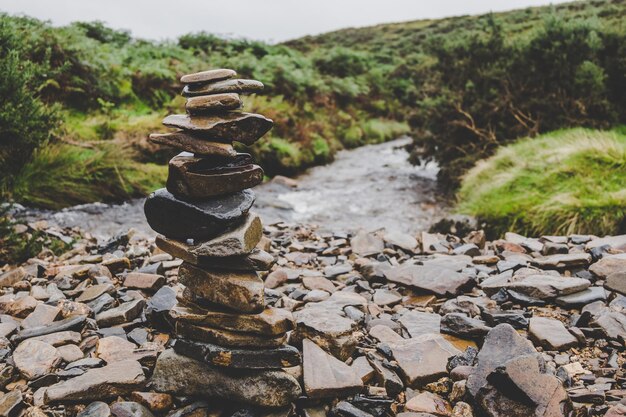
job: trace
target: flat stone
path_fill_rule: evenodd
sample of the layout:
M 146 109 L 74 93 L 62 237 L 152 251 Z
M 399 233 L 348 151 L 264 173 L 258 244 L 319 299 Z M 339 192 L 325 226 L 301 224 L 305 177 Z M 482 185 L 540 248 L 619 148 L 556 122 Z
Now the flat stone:
M 184 201 L 177 198 L 165 189 L 159 189 L 151 194 L 145 201 L 144 210 L 148 223 L 153 230 L 170 238 L 177 239 L 207 239 L 215 237 L 221 234 L 229 228 L 241 225 L 255 200 L 255 195 L 251 190 L 245 190 L 222 197 L 218 197 L 194 202 Z
M 382 252 L 384 248 L 384 242 L 382 238 L 371 233 L 369 233 L 364 230 L 360 230 L 351 240 L 350 242 L 353 252 L 360 256 L 364 257 L 374 255 Z
M 87 303 L 94 300 L 98 298 L 104 294 L 108 294 L 110 295 L 115 293 L 115 287 L 109 283 L 99 284 L 90 286 L 84 289 L 75 301 L 82 303 Z
M 492 329 L 485 338 L 482 348 L 479 352 L 477 358 L 477 363 L 470 375 L 467 381 L 467 389 L 471 396 L 476 397 L 480 389 L 487 385 L 487 377 L 500 366 L 509 360 L 519 356 L 530 355 L 538 355 L 531 342 L 519 335 L 513 327 L 507 324 L 500 324 Z
M 183 129 L 211 140 L 227 142 L 237 141 L 250 146 L 271 129 L 273 125 L 273 121 L 261 115 L 257 114 L 241 112 L 232 112 L 217 116 L 197 116 L 177 114 L 167 116 L 163 121 L 164 125 L 171 127 Z
M 437 314 L 433 313 L 422 312 L 414 310 L 410 310 L 401 314 L 398 320 L 407 330 L 410 336 L 414 338 L 427 334 L 438 334 L 440 331 L 440 324 L 441 316 Z
M 77 417 L 112 417 L 111 413 L 110 408 L 107 403 L 100 401 L 94 401 L 79 413 L 78 412 Z
M 626 251 L 626 234 L 623 235 L 611 236 L 600 238 L 593 239 L 586 244 L 585 249 L 587 250 L 591 250 L 598 247 L 607 245 L 616 250 Z
M 374 292 L 373 299 L 374 303 L 380 306 L 385 306 L 392 305 L 396 304 L 402 300 L 402 296 L 399 292 L 392 290 L 382 289 L 378 289 Z
M 175 257 L 183 260 L 188 263 L 204 268 L 234 270 L 241 271 L 266 271 L 270 269 L 275 261 L 274 257 L 270 254 L 262 250 L 254 249 L 249 254 L 221 257 L 201 256 L 191 252 L 191 245 L 158 235 L 155 241 L 159 248 Z
M 239 226 L 217 237 L 210 240 L 197 243 L 188 247 L 188 250 L 191 255 L 199 257 L 220 257 L 241 256 L 246 255 L 252 252 L 261 239 L 263 232 L 260 217 L 254 213 L 249 213 L 244 222 Z
M 156 351 L 152 349 L 138 349 L 135 344 L 121 337 L 115 336 L 107 336 L 98 340 L 95 353 L 97 357 L 108 363 L 130 359 L 139 361 L 141 363 L 153 361 L 156 356 Z
M 207 95 L 201 96 L 189 97 L 186 102 L 185 106 L 188 113 L 193 114 L 203 114 L 222 113 L 226 111 L 233 110 L 243 107 L 243 102 L 237 93 L 224 93 L 222 94 Z
M 23 399 L 21 391 L 17 390 L 13 390 L 5 394 L 0 394 L 0 416 L 7 417 L 13 416 L 18 414 L 18 410 L 23 404 Z
M 532 264 L 544 269 L 554 268 L 557 269 L 561 269 L 586 266 L 590 264 L 592 259 L 591 255 L 584 252 L 578 253 L 558 254 L 542 257 L 544 258 L 536 258 L 531 261 Z
M 584 290 L 590 286 L 590 282 L 582 278 L 572 278 L 549 275 L 528 275 L 520 277 L 514 276 L 513 278 L 503 280 L 498 277 L 489 278 L 482 282 L 480 287 L 490 296 L 496 293 L 502 288 L 520 293 L 531 298 L 542 300 L 553 299 L 557 297 L 576 293 Z
M 132 360 L 122 360 L 107 365 L 101 368 L 89 369 L 83 374 L 74 378 L 52 385 L 45 390 L 44 399 L 46 403 L 55 403 L 65 401 L 82 401 L 101 400 L 113 398 L 126 395 L 140 388 L 145 382 L 145 375 L 139 362 Z
M 294 325 L 292 314 L 287 310 L 270 307 L 257 314 L 243 314 L 213 309 L 209 310 L 190 304 L 186 304 L 178 303 L 171 309 L 170 314 L 173 319 L 179 321 L 185 321 L 194 324 L 227 330 L 244 332 L 261 335 L 281 335 L 293 329 Z
M 75 331 L 71 331 L 62 331 L 33 337 L 27 340 L 36 340 L 47 343 L 55 347 L 63 346 L 69 343 L 74 343 L 76 344 L 81 342 L 81 334 Z
M 626 272 L 626 258 L 608 256 L 601 259 L 597 262 L 593 264 L 589 267 L 589 271 L 602 279 L 606 279 L 610 275 L 617 272 Z
M 455 296 L 472 288 L 476 283 L 474 279 L 468 275 L 444 268 L 424 265 L 405 264 L 391 269 L 385 272 L 385 277 L 390 281 L 415 288 L 432 293 L 439 296 Z
M 62 320 L 56 321 L 47 325 L 23 330 L 11 338 L 13 342 L 17 342 L 34 337 L 38 337 L 55 333 L 73 330 L 78 330 L 82 329 L 87 317 L 83 315 L 76 316 L 72 316 Z
M 264 336 L 213 328 L 191 324 L 186 322 L 176 322 L 176 333 L 179 337 L 201 342 L 216 344 L 226 347 L 257 348 L 276 348 L 286 343 L 287 339 L 287 335 L 270 336 Z
M 355 373 L 361 380 L 365 385 L 372 380 L 375 374 L 374 370 L 365 356 L 359 356 L 352 363 L 351 367 Z
M 21 327 L 25 329 L 48 325 L 53 322 L 60 316 L 61 310 L 57 307 L 52 306 L 44 304 L 39 304 L 32 313 L 29 314 L 21 323 Z
M 47 343 L 30 339 L 24 341 L 19 344 L 13 353 L 13 359 L 17 368 L 27 379 L 32 380 L 50 373 L 61 362 L 62 358 L 57 349 Z
M 213 83 L 207 84 L 188 85 L 183 88 L 183 96 L 188 97 L 217 94 L 228 93 L 248 94 L 262 91 L 264 87 L 262 83 L 256 80 L 236 79 L 228 79 L 230 80 L 218 81 Z
M 303 367 L 304 389 L 308 397 L 313 398 L 331 398 L 345 396 L 357 393 L 363 388 L 363 382 L 351 367 L 342 362 L 326 352 L 311 340 L 305 339 L 303 342 Z
M 161 134 L 154 133 L 149 135 L 149 141 L 156 144 L 166 146 L 177 149 L 181 151 L 189 152 L 197 155 L 208 156 L 233 157 L 238 155 L 231 143 L 214 142 L 205 139 L 200 136 L 182 130 L 177 132 Z
M 389 327 L 381 324 L 378 324 L 369 329 L 369 334 L 376 339 L 383 343 L 391 343 L 400 341 L 404 340 L 401 336 Z
M 154 292 L 161 288 L 166 282 L 166 280 L 164 276 L 156 274 L 143 273 L 137 272 L 132 272 L 128 274 L 124 280 L 124 286 L 128 288 L 144 290 L 150 292 Z
M 121 304 L 117 307 L 104 311 L 95 316 L 99 327 L 108 327 L 129 322 L 140 316 L 145 306 L 145 300 L 141 299 L 137 299 Z
M 264 291 L 263 282 L 258 276 L 256 272 L 216 270 L 202 269 L 188 263 L 184 263 L 179 267 L 178 281 L 188 288 L 194 297 L 237 311 L 248 313 L 261 312 L 264 308 Z
M 608 338 L 615 340 L 619 340 L 623 341 L 626 340 L 626 316 L 623 312 L 611 311 L 600 313 L 598 316 L 593 318 L 590 323 L 591 327 L 599 328 Z
M 578 341 L 572 334 L 568 332 L 563 323 L 558 320 L 542 317 L 533 317 L 530 319 L 529 330 L 529 338 L 536 344 L 543 347 L 548 350 L 565 350 L 578 345 Z
M 306 289 L 313 290 L 321 290 L 325 291 L 329 293 L 335 293 L 336 288 L 332 281 L 324 277 L 318 276 L 306 276 L 302 278 L 302 284 Z
M 562 296 L 555 299 L 556 304 L 565 308 L 578 308 L 585 305 L 599 300 L 606 301 L 607 297 L 605 289 L 601 287 L 595 286 L 594 287 L 590 287 L 582 291 L 568 295 Z
M 467 315 L 460 313 L 448 313 L 441 320 L 441 332 L 454 335 L 462 338 L 481 339 L 492 329 L 483 321 L 475 318 L 468 317 Z
M 74 344 L 68 344 L 57 347 L 57 350 L 61 356 L 64 362 L 69 363 L 76 361 L 83 358 L 84 354 L 78 346 Z
M 136 402 L 128 401 L 119 401 L 112 404 L 110 408 L 112 414 L 116 417 L 154 417 L 154 415 L 143 405 Z
M 151 381 L 151 386 L 155 391 L 180 396 L 214 397 L 264 407 L 285 407 L 300 396 L 301 390 L 299 383 L 291 376 L 283 371 L 272 370 L 268 371 L 252 370 L 241 370 L 235 374 L 193 359 L 175 353 L 172 349 L 168 349 L 159 356 Z
M 410 399 L 405 406 L 405 410 L 417 413 L 427 413 L 435 416 L 448 417 L 452 415 L 452 408 L 449 403 L 438 395 L 426 391 L 421 393 L 420 393 Z
M 8 296 L 7 300 L 0 303 L 0 313 L 5 313 L 14 317 L 21 318 L 25 318 L 36 308 L 39 303 L 35 298 L 28 295 L 24 296 L 16 296 L 12 294 L 8 294 L 1 297 L 2 299 Z
M 605 288 L 606 288 L 612 291 L 615 291 L 623 295 L 626 295 L 626 271 L 622 272 L 614 272 L 607 276 L 605 284 Z
M 262 183 L 264 174 L 262 168 L 254 164 L 250 154 L 238 154 L 234 157 L 199 157 L 186 153 L 182 153 L 169 160 L 169 172 L 167 182 L 167 190 L 179 199 L 188 200 L 204 200 L 208 198 L 236 193 L 256 186 Z
M 236 76 L 236 71 L 229 69 L 213 69 L 184 75 L 180 78 L 180 82 L 185 84 L 210 83 L 225 80 Z
M 207 363 L 214 366 L 236 369 L 278 369 L 300 365 L 301 359 L 299 351 L 294 347 L 286 345 L 271 349 L 246 349 L 230 348 L 208 343 L 179 339 L 174 346 L 174 350 L 178 353 Z

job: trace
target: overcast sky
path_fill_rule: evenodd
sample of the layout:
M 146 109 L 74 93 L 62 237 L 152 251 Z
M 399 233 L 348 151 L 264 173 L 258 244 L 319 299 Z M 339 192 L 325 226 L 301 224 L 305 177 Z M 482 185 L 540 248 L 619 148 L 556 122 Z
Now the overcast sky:
M 175 38 L 188 32 L 207 31 L 215 34 L 277 42 L 295 38 L 309 34 L 316 34 L 342 28 L 364 26 L 382 23 L 470 14 L 476 14 L 564 2 L 560 0 L 333 0 L 113 0 L 0 0 L 0 11 L 16 14 L 23 14 L 52 21 L 56 25 L 63 25 L 77 20 L 86 21 L 100 20 L 115 28 L 129 30 L 137 37 L 160 40 L 167 38 Z

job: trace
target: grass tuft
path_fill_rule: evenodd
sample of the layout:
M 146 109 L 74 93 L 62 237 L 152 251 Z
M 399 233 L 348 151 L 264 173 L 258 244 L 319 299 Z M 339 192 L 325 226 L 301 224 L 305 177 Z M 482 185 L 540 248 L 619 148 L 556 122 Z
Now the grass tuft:
M 600 131 L 578 128 L 552 132 L 532 139 L 524 139 L 498 150 L 494 156 L 480 162 L 464 176 L 458 196 L 458 212 L 471 215 L 487 223 L 490 234 L 497 235 L 509 230 L 531 235 L 584 233 L 603 235 L 626 232 L 626 134 L 623 128 L 610 131 Z

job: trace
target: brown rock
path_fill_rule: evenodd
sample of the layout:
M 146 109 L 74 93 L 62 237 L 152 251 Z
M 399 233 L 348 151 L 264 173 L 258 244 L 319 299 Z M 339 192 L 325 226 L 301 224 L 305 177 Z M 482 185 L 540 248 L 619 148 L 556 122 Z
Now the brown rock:
M 213 69 L 184 75 L 180 78 L 180 82 L 184 84 L 209 83 L 225 80 L 236 76 L 236 71 L 229 69 Z
M 22 328 L 24 329 L 42 326 L 47 325 L 55 321 L 59 317 L 61 310 L 57 307 L 52 306 L 44 304 L 39 304 L 21 323 Z
M 269 336 L 264 336 L 247 333 L 236 332 L 203 326 L 199 326 L 185 322 L 180 321 L 176 323 L 176 334 L 181 337 L 202 342 L 212 343 L 223 346 L 230 347 L 257 348 L 274 348 L 283 345 L 287 339 L 287 335 Z
M 364 257 L 374 255 L 379 253 L 383 251 L 384 247 L 384 243 L 383 239 L 376 235 L 369 233 L 364 230 L 360 230 L 351 240 L 351 245 L 353 252 L 360 256 Z
M 225 257 L 246 255 L 252 252 L 260 240 L 263 232 L 260 217 L 254 213 L 249 213 L 244 222 L 240 226 L 213 239 L 188 246 L 188 251 L 191 255 L 199 258 L 204 257 Z
M 212 140 L 227 142 L 237 141 L 250 146 L 271 129 L 273 125 L 273 121 L 261 115 L 242 112 L 233 112 L 218 116 L 169 115 L 162 122 L 167 126 L 182 129 L 193 132 L 206 138 Z
M 96 317 L 97 324 L 101 327 L 108 327 L 124 323 L 131 321 L 140 316 L 145 306 L 145 300 L 141 299 L 137 299 L 124 303 L 116 307 L 99 313 Z
M 170 410 L 173 406 L 173 399 L 171 395 L 163 393 L 149 392 L 142 392 L 136 391 L 131 393 L 130 398 L 131 400 L 143 405 L 152 411 L 159 413 L 164 412 Z
M 47 403 L 55 403 L 63 401 L 81 401 L 102 400 L 117 397 L 115 396 L 125 395 L 142 387 L 145 381 L 145 376 L 139 362 L 132 360 L 124 360 L 109 364 L 101 368 L 90 369 L 82 375 L 53 385 L 46 389 L 44 395 L 44 401 Z
M 350 395 L 360 392 L 363 387 L 363 382 L 351 367 L 340 361 L 327 353 L 313 342 L 307 339 L 303 340 L 303 352 L 304 386 L 305 391 L 310 398 L 330 398 Z
M 287 282 L 289 278 L 289 276 L 286 269 L 280 268 L 268 274 L 266 278 L 264 283 L 266 288 L 273 289 L 279 287 Z
M 151 292 L 157 291 L 159 289 L 164 285 L 166 281 L 164 276 L 156 274 L 143 273 L 137 272 L 132 272 L 126 275 L 124 282 L 124 286 L 130 288 L 143 290 Z
M 605 284 L 605 288 L 606 288 L 612 291 L 615 291 L 623 295 L 626 295 L 626 271 L 622 272 L 614 272 L 607 276 Z
M 193 114 L 198 114 L 221 113 L 230 110 L 234 110 L 242 107 L 243 103 L 238 94 L 234 93 L 222 93 L 224 94 L 219 94 L 191 97 L 188 98 L 185 106 L 188 113 Z
M 150 134 L 149 141 L 157 144 L 171 147 L 183 151 L 189 152 L 198 155 L 210 156 L 233 157 L 238 154 L 230 143 L 213 142 L 187 132 L 181 130 L 176 132 L 163 134 Z
M 286 310 L 270 307 L 257 314 L 243 314 L 224 311 L 212 310 L 207 310 L 191 304 L 183 304 L 179 303 L 170 310 L 170 314 L 173 319 L 179 321 L 184 321 L 198 325 L 212 327 L 226 330 L 237 331 L 261 335 L 280 335 L 292 330 L 294 325 L 292 314 Z
M 626 257 L 622 257 L 619 255 L 615 256 L 608 256 L 603 258 L 589 267 L 589 271 L 601 278 L 604 279 L 613 273 L 618 272 L 626 272 Z
M 7 417 L 17 415 L 19 409 L 23 404 L 23 399 L 21 391 L 17 390 L 13 390 L 5 394 L 0 394 L 0 416 Z
M 424 291 L 431 292 L 439 296 L 454 296 L 458 295 L 462 292 L 471 289 L 475 284 L 475 280 L 467 274 L 460 273 L 444 267 L 421 265 L 406 264 L 391 269 L 385 272 L 385 276 L 389 281 L 413 287 Z
M 31 380 L 50 373 L 60 363 L 62 359 L 56 348 L 47 343 L 31 339 L 27 339 L 18 345 L 13 354 L 13 359 L 17 368 L 27 379 Z
M 178 281 L 187 287 L 196 299 L 201 299 L 237 311 L 249 313 L 260 312 L 264 307 L 264 291 L 263 282 L 255 272 L 237 272 L 233 271 L 201 269 L 189 263 L 183 263 L 179 269 Z
M 405 408 L 408 411 L 419 413 L 428 413 L 435 416 L 448 417 L 452 415 L 452 408 L 449 403 L 439 396 L 435 394 L 425 391 L 413 397 L 406 403 Z
M 99 284 L 90 286 L 84 289 L 80 295 L 76 298 L 76 302 L 83 303 L 89 302 L 94 300 L 106 293 L 109 294 L 113 294 L 115 291 L 115 287 L 111 284 Z
M 256 186 L 263 181 L 263 170 L 258 165 L 254 164 L 249 154 L 239 154 L 235 157 L 226 159 L 219 157 L 197 157 L 185 154 L 180 154 L 169 161 L 169 172 L 166 189 L 179 199 L 201 199 L 233 193 Z
M 236 93 L 243 94 L 254 93 L 262 91 L 264 87 L 262 83 L 255 80 L 233 79 L 206 84 L 188 85 L 183 90 L 183 95 L 187 97 L 216 94 L 229 93 Z
M 0 288 L 6 287 L 10 287 L 23 279 L 27 274 L 26 270 L 22 267 L 19 267 L 0 274 Z
M 568 332 L 563 323 L 558 320 L 542 317 L 533 317 L 530 319 L 529 332 L 529 336 L 534 343 L 548 350 L 565 350 L 578 345 L 578 341 L 572 334 Z

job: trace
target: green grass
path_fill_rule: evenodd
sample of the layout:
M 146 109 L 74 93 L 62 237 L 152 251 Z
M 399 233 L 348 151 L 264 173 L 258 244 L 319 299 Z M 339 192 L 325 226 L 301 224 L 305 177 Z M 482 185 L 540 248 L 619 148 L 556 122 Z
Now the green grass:
M 495 155 L 481 162 L 464 176 L 458 196 L 459 200 L 457 208 L 460 213 L 472 215 L 487 223 L 490 234 L 494 235 L 509 231 L 532 235 L 586 233 L 600 235 L 626 233 L 626 134 L 623 128 L 610 131 L 601 131 L 578 128 L 552 132 L 532 139 L 524 139 L 511 145 L 499 149 Z

